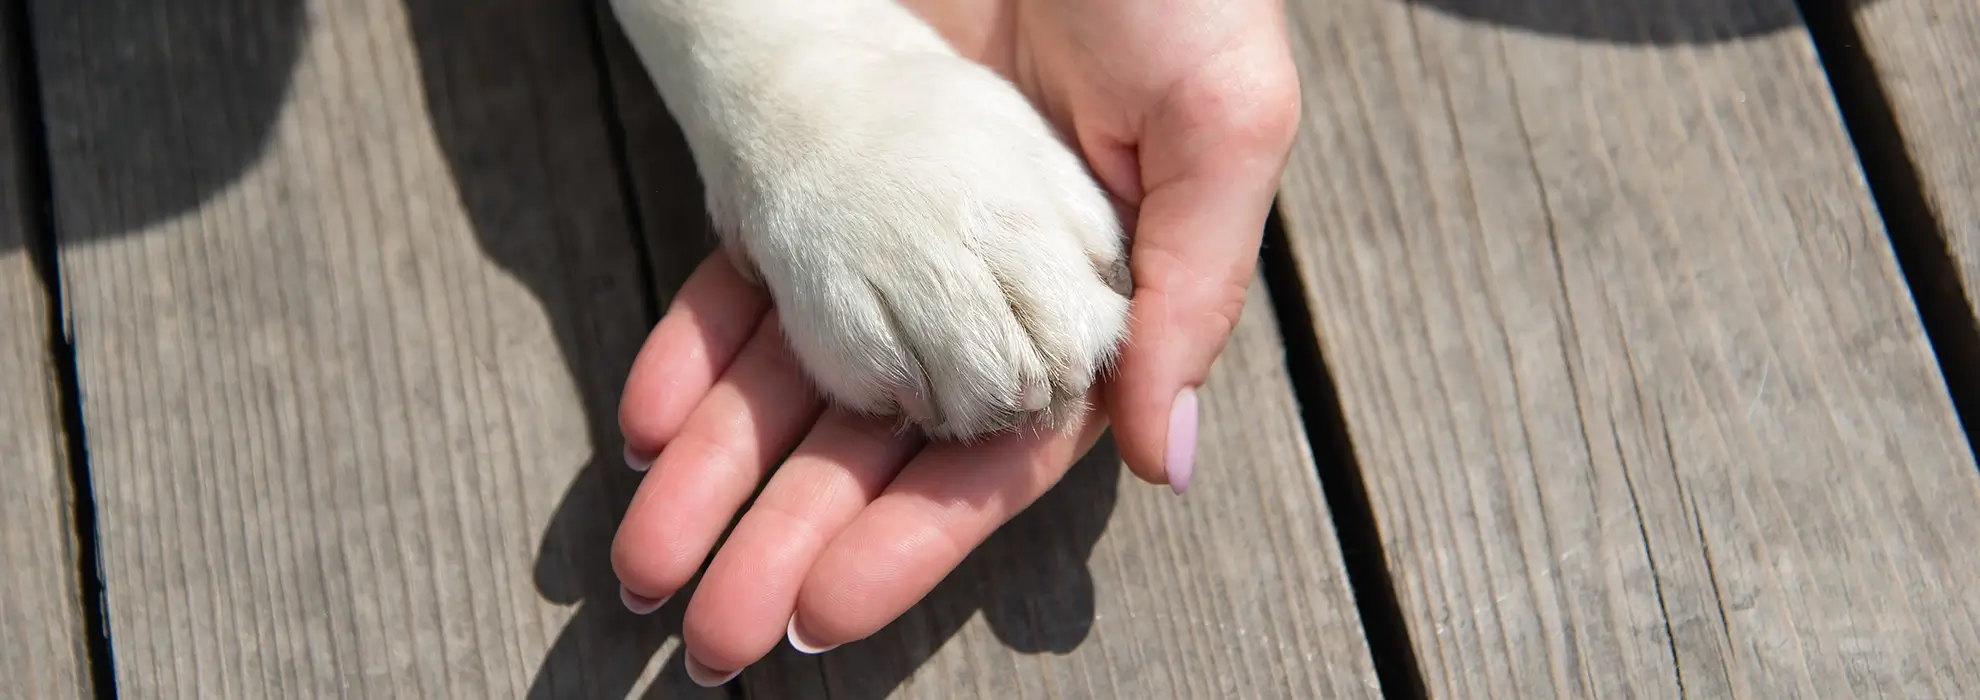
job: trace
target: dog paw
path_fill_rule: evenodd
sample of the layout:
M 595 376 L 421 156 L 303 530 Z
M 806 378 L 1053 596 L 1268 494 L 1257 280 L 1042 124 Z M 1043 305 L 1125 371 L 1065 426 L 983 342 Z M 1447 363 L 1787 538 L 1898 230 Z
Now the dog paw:
M 1126 330 L 1131 289 L 1124 257 L 1123 227 L 1103 190 L 1032 105 L 1005 79 L 957 55 L 904 52 L 836 63 L 794 65 L 757 84 L 751 109 L 724 115 L 734 136 L 720 148 L 697 148 L 715 225 L 732 252 L 772 294 L 788 344 L 817 387 L 838 404 L 860 412 L 902 416 L 936 439 L 968 438 L 1028 425 L 1070 430 L 1086 411 L 1084 396 L 1113 359 Z

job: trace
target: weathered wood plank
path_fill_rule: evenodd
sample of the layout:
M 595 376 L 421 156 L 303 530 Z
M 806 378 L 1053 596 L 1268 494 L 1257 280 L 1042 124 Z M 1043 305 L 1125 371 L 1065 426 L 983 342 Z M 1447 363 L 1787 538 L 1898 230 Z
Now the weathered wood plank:
M 1235 337 L 1201 394 L 1203 414 L 1199 478 L 1183 500 L 1134 480 L 1104 443 L 1043 500 L 1012 522 L 908 616 L 875 637 L 814 660 L 786 648 L 745 678 L 751 698 L 897 697 L 904 698 L 1382 698 L 1290 390 L 1282 346 L 1260 283 L 1255 289 Z
M 131 697 L 619 697 L 646 688 L 665 698 L 702 696 L 682 675 L 666 618 L 633 618 L 618 601 L 606 549 L 636 477 L 621 464 L 614 409 L 624 371 L 654 317 L 619 182 L 588 6 L 555 0 L 38 0 L 34 5 L 54 164 L 54 191 L 100 509 L 118 691 Z
M 1925 223 L 1938 229 L 1928 233 L 1941 237 L 1968 305 L 1980 304 L 1980 105 L 1980 3 L 1924 0 L 1884 0 L 1860 3 L 1853 16 L 1863 51 L 1868 53 L 1881 90 L 1874 91 L 1888 101 L 1923 198 L 1930 211 Z M 1968 346 L 1953 348 L 1952 361 L 1966 363 L 1965 376 L 1980 379 L 1980 349 L 1970 333 L 1950 341 Z M 1980 318 L 1966 318 L 1968 328 L 1980 324 Z
M 1753 28 L 1752 16 L 1795 17 L 1786 0 L 1750 3 L 1547 1 L 1469 4 L 1500 25 L 1390 0 L 1301 0 L 1292 9 L 1308 109 L 1280 204 L 1379 525 L 1417 659 L 1431 696 L 1457 698 L 1612 697 L 1968 697 L 1980 692 L 1980 567 L 1980 483 L 1807 38 L 1796 26 L 1732 39 L 1726 27 Z
M 0 105 L 0 235 L 0 591 L 0 656 L 0 678 L 7 678 L 3 696 L 29 698 L 85 697 L 92 693 L 79 582 L 74 506 L 59 408 L 57 376 L 50 353 L 49 291 L 35 268 L 28 242 L 30 223 L 22 207 L 30 172 L 24 157 L 33 144 L 24 143 L 16 120 L 24 112 L 15 91 L 24 87 L 15 83 L 14 13 L 0 7 Z
M 1019 698 L 1380 697 L 1286 373 L 1279 333 L 1262 290 L 1255 289 L 1243 322 L 1204 390 L 1198 477 L 1183 500 L 1133 479 L 1103 442 L 1064 482 L 996 535 L 917 608 L 875 637 L 814 658 L 782 647 L 741 678 L 749 697 L 789 700 L 832 697 Z M 654 250 L 677 250 L 691 241 L 708 242 L 698 183 L 680 135 L 622 36 L 607 18 L 606 43 L 644 221 Z M 664 258 L 655 262 L 662 284 L 688 270 Z

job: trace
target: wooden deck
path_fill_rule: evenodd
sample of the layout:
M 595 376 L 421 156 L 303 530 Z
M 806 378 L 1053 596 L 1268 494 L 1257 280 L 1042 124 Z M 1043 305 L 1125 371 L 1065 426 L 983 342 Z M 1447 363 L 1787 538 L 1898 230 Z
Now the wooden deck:
M 1205 392 L 1199 477 L 1185 499 L 1137 483 L 1103 447 L 909 615 L 875 638 L 816 658 L 781 650 L 723 690 L 692 687 L 678 659 L 678 604 L 649 619 L 622 610 L 605 552 L 637 476 L 619 464 L 614 408 L 623 372 L 671 292 L 707 248 L 697 182 L 677 133 L 602 6 L 553 0 L 5 0 L 0 164 L 0 678 L 3 697 L 1292 698 L 1980 698 L 1980 476 L 1969 437 L 1980 417 L 1980 3 L 1930 0 L 1291 0 L 1307 110 L 1249 310 Z

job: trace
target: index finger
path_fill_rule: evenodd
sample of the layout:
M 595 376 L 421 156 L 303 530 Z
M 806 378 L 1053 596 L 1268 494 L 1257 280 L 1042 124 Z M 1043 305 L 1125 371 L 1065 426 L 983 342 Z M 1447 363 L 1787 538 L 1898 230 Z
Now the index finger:
M 1171 98 L 1170 107 L 1150 120 L 1139 150 L 1145 193 L 1129 258 L 1135 285 L 1129 333 L 1114 378 L 1105 386 L 1122 458 L 1137 476 L 1151 483 L 1167 483 L 1179 494 L 1187 487 L 1193 469 L 1197 420 L 1195 393 L 1225 345 L 1244 307 L 1267 217 L 1299 118 L 1298 90 L 1289 55 L 1266 55 L 1226 60 L 1236 68 L 1212 69 Z
M 689 277 L 640 350 L 630 370 L 621 399 L 619 418 L 628 465 L 643 471 L 676 436 L 690 414 L 751 337 L 771 305 L 767 293 L 744 278 L 724 255 L 716 252 L 703 261 Z

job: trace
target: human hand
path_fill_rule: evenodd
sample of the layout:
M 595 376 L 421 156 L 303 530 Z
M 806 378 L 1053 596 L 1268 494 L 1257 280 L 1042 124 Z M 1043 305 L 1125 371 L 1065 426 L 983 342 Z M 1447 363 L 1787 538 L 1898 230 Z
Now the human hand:
M 1193 471 L 1197 416 L 1195 394 L 1239 318 L 1256 263 L 1263 227 L 1300 118 L 1299 90 L 1281 0 L 904 0 L 961 51 L 1011 79 L 1076 146 L 1120 209 L 1131 233 L 1130 264 L 1135 285 L 1129 338 L 1113 378 L 1105 387 L 1113 431 L 1124 461 L 1141 479 L 1183 492 Z
M 770 481 L 710 563 L 686 615 L 683 631 L 691 676 L 707 685 L 724 680 L 770 651 L 786 634 L 799 649 L 816 650 L 872 635 L 916 603 L 998 527 L 1043 495 L 1094 442 L 1110 419 L 1126 463 L 1142 479 L 1182 491 L 1192 470 L 1196 419 L 1194 394 L 1241 312 L 1265 218 L 1297 119 L 1297 91 L 1279 3 L 1269 0 L 1063 0 L 908 0 L 960 50 L 1011 78 L 1078 146 L 1131 225 L 1135 316 L 1116 376 L 1095 399 L 1098 410 L 1079 435 L 1001 436 L 976 445 L 925 444 L 884 422 L 825 408 L 784 348 L 767 294 L 744 280 L 722 255 L 712 256 L 692 276 L 639 355 L 627 384 L 621 418 L 631 464 L 652 466 L 620 528 L 612 556 L 630 608 L 648 612 L 691 579 L 758 484 Z M 780 456 L 794 443 L 798 449 L 771 474 Z

